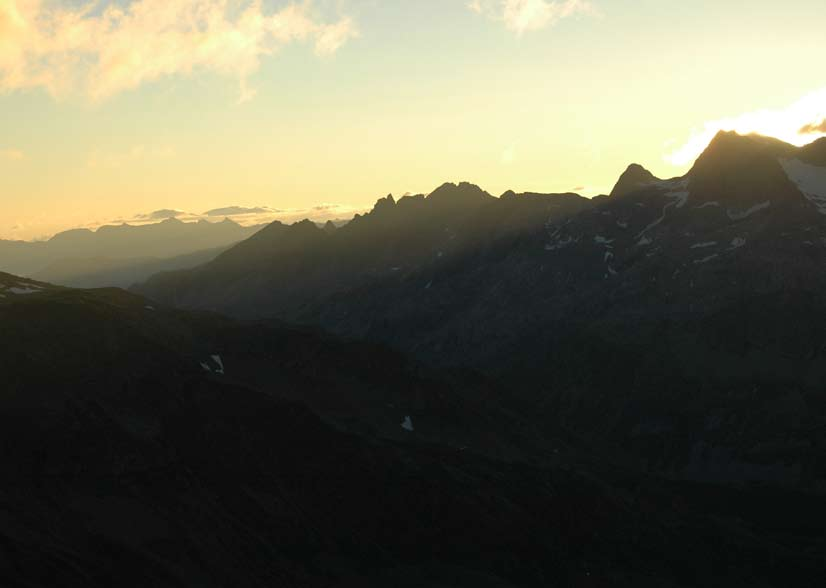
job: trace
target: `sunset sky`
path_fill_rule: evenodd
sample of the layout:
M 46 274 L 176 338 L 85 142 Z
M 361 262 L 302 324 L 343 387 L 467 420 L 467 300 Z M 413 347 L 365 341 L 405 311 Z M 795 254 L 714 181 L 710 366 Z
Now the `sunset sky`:
M 821 73 L 826 51 L 826 3 L 822 0 L 557 0 L 317 0 L 310 2 L 219 0 L 0 0 L 0 238 L 36 239 L 66 228 L 131 218 L 165 208 L 197 212 L 233 204 L 302 210 L 324 203 L 341 204 L 344 211 L 367 206 L 386 193 L 428 192 L 445 181 L 471 180 L 497 196 L 504 191 L 578 191 L 588 196 L 606 192 L 629 163 L 638 161 L 662 177 L 682 174 L 716 130 L 759 131 L 801 144 L 826 134 L 826 80 Z

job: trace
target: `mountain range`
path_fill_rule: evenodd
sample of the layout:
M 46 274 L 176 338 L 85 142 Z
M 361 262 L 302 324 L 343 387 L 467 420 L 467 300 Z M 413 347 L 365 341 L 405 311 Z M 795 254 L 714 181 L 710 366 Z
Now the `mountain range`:
M 472 184 L 446 184 L 427 196 L 380 199 L 371 212 L 336 230 L 304 222 L 289 226 L 274 223 L 201 267 L 155 276 L 135 291 L 165 305 L 220 312 L 243 319 L 273 318 L 321 327 L 340 336 L 386 344 L 428 365 L 473 370 L 508 388 L 519 415 L 540 430 L 564 430 L 583 447 L 599 446 L 643 470 L 683 479 L 723 482 L 758 482 L 826 490 L 826 401 L 819 384 L 826 374 L 822 267 L 826 261 L 826 139 L 799 148 L 765 137 L 720 133 L 685 176 L 661 181 L 639 165 L 630 166 L 609 196 L 588 200 L 572 194 L 504 194 L 497 199 Z
M 222 251 L 254 234 L 261 226 L 244 227 L 228 219 L 215 223 L 204 221 L 187 223 L 171 217 L 158 223 L 145 225 L 107 225 L 96 230 L 78 229 L 58 233 L 49 240 L 40 242 L 0 241 L 0 270 L 75 287 L 129 286 L 159 272 L 189 267 L 209 261 Z
M 610 194 L 589 200 L 575 194 L 504 193 L 497 198 L 471 183 L 445 184 L 426 195 L 380 198 L 371 211 L 345 224 L 301 222 L 245 229 L 233 223 L 189 224 L 170 219 L 156 225 L 64 233 L 43 244 L 0 243 L 6 266 L 36 269 L 0 274 L 0 458 L 0 585 L 21 587 L 188 586 L 402 587 L 819 586 L 826 575 L 826 393 L 826 277 L 826 138 L 801 148 L 764 137 L 720 133 L 685 176 L 661 180 L 637 163 L 628 167 Z M 66 285 L 123 285 L 156 269 L 165 270 L 130 288 L 73 288 Z

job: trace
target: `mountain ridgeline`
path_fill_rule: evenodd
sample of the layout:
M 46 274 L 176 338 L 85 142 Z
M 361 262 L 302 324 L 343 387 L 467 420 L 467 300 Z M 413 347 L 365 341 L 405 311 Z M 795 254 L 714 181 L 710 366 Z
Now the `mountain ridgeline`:
M 103 226 L 94 231 L 86 229 L 77 229 L 59 233 L 47 241 L 31 242 L 0 240 L 0 271 L 73 287 L 129 286 L 159 272 L 185 268 L 206 263 L 231 246 L 253 235 L 261 226 L 244 227 L 228 219 L 221 222 L 183 222 L 173 217 L 160 222 L 139 226 L 125 224 Z
M 593 447 L 644 470 L 677 478 L 721 482 L 759 482 L 826 491 L 826 399 L 820 384 L 826 376 L 826 273 L 826 139 L 799 148 L 765 137 L 720 133 L 685 176 L 662 181 L 637 164 L 624 173 L 610 195 L 590 200 L 575 195 L 505 194 L 496 199 L 472 184 L 446 184 L 429 195 L 379 200 L 371 212 L 338 229 L 305 222 L 290 226 L 274 223 L 206 264 L 191 270 L 158 274 L 135 290 L 164 305 L 219 312 L 245 319 L 274 318 L 321 327 L 340 336 L 390 345 L 429 366 L 472 370 L 508 389 L 508 406 L 540 432 L 559 431 L 582 447 Z

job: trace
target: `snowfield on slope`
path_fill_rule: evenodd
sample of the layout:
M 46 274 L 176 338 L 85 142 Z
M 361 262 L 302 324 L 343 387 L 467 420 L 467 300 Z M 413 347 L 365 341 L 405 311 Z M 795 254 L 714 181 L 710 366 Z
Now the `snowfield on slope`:
M 818 211 L 822 214 L 826 214 L 826 168 L 804 163 L 797 159 L 780 159 L 780 163 L 786 173 L 788 178 L 795 184 L 804 196 L 817 207 Z
M 755 205 L 743 211 L 737 211 L 727 210 L 727 214 L 730 220 L 736 221 L 743 220 L 762 210 L 768 209 L 771 205 L 771 201 L 766 201 Z

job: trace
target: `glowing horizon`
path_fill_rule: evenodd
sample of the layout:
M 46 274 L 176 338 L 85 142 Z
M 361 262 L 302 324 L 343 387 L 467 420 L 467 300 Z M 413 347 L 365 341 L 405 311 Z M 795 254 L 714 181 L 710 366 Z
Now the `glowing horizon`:
M 100 226 L 164 208 L 200 212 L 225 206 L 266 207 L 300 213 L 326 202 L 349 212 L 364 210 L 385 194 L 426 193 L 446 181 L 470 180 L 495 195 L 508 191 L 607 193 L 627 165 L 637 161 L 662 178 L 682 175 L 718 130 L 766 134 L 799 146 L 826 135 L 826 91 L 809 71 L 813 56 L 826 54 L 826 42 L 817 25 L 826 15 L 823 2 L 801 0 L 783 5 L 756 0 L 745 15 L 739 7 L 701 0 L 689 6 L 675 0 L 629 7 L 619 0 L 431 0 L 420 1 L 302 0 L 0 0 L 0 192 L 3 206 L 0 239 L 38 239 L 68 228 Z

